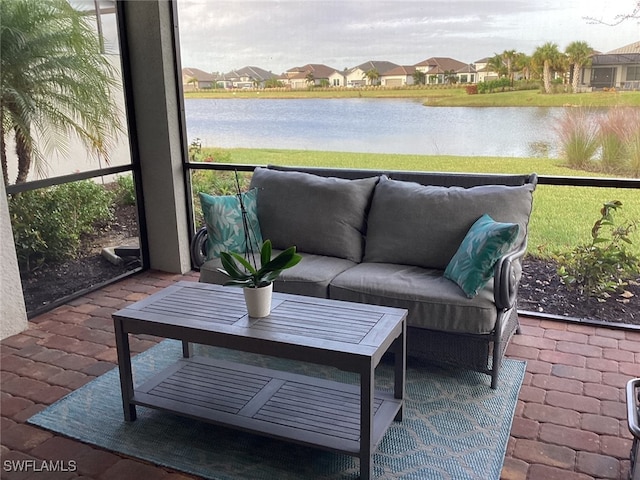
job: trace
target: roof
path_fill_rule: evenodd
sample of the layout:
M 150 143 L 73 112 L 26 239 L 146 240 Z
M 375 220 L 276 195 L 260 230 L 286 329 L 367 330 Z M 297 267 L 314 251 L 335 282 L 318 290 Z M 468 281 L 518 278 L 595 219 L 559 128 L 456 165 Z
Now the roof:
M 640 41 L 638 41 L 611 51 L 610 51 L 605 54 L 640 54 Z
M 263 81 L 278 77 L 274 74 L 258 67 L 251 66 L 247 66 L 240 69 L 232 71 L 224 75 L 227 77 L 239 77 L 237 78 L 247 77 L 252 79 L 255 81 Z
M 467 67 L 468 64 L 459 61 L 452 58 L 446 57 L 432 57 L 414 65 L 417 67 L 426 66 L 431 67 L 427 73 L 443 73 L 446 71 L 458 71 Z
M 336 69 L 322 64 L 308 64 L 302 67 L 295 67 L 289 70 L 285 73 L 285 77 L 290 79 L 301 78 L 306 78 L 311 72 L 315 79 L 329 78 L 329 76 L 336 72 Z
M 640 53 L 630 53 L 626 54 L 612 54 L 594 55 L 592 58 L 592 65 L 619 65 L 640 64 Z
M 214 81 L 215 77 L 213 75 L 202 70 L 195 68 L 183 68 L 182 73 L 183 77 L 193 78 L 199 81 L 205 81 L 203 82 Z
M 592 56 L 592 65 L 617 65 L 640 64 L 640 41 L 610 51 L 605 54 L 597 54 Z
M 387 74 L 387 72 L 400 66 L 399 65 L 391 62 L 385 61 L 368 61 L 354 68 L 359 69 L 365 72 L 372 70 L 377 71 L 380 75 Z
M 392 69 L 388 71 L 381 75 L 387 76 L 400 75 L 413 75 L 416 71 L 416 67 L 414 66 L 399 66 L 397 67 Z

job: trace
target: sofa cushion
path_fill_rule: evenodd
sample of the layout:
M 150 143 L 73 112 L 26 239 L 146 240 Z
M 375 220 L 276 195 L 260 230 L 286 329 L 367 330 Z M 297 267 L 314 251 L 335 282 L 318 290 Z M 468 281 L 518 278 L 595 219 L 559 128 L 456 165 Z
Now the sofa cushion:
M 511 249 L 519 231 L 519 224 L 495 222 L 489 215 L 485 214 L 474 223 L 467 233 L 460 246 L 447 266 L 444 273 L 444 277 L 454 281 L 464 292 L 469 298 L 473 298 L 478 292 L 489 280 L 493 275 L 493 270 L 497 260 Z
M 442 270 L 428 269 L 414 266 L 379 263 L 362 263 L 339 274 L 332 282 L 329 289 L 329 296 L 333 299 L 366 303 L 408 309 L 407 326 L 458 333 L 487 334 L 494 329 L 497 316 L 492 289 L 492 280 L 472 299 L 467 298 L 456 284 L 444 278 Z
M 469 188 L 425 186 L 412 182 L 397 181 L 381 177 L 373 196 L 368 222 L 367 239 L 364 261 L 371 262 L 403 264 L 444 270 L 448 264 L 470 228 L 479 217 L 486 213 L 499 222 L 516 223 L 521 227 L 515 242 L 517 246 L 524 240 L 531 211 L 534 185 L 528 184 L 521 186 L 486 185 Z
M 278 171 L 264 168 L 258 168 L 254 171 L 251 186 L 258 189 L 257 208 L 261 231 L 264 239 L 270 239 L 274 248 L 283 249 L 293 246 L 297 246 L 297 251 L 346 259 L 355 262 L 361 261 L 364 247 L 363 235 L 366 227 L 366 217 L 373 191 L 379 177 L 355 180 L 348 180 L 331 177 L 322 177 L 307 173 Z
M 247 251 L 240 201 L 237 195 L 213 196 L 200 191 L 199 196 L 207 231 L 207 259 L 218 258 L 223 251 L 242 253 Z M 242 199 L 247 215 L 247 223 L 249 227 L 250 241 L 254 250 L 258 250 L 262 244 L 262 237 L 258 221 L 256 204 L 257 190 L 251 190 L 241 194 Z
M 324 298 L 328 298 L 329 292 L 329 285 L 332 279 L 340 273 L 357 264 L 348 260 L 304 253 L 300 252 L 303 258 L 301 262 L 289 269 L 283 271 L 280 276 L 274 283 L 274 291 Z M 200 282 L 222 284 L 230 279 L 216 269 L 222 267 L 219 257 L 206 262 L 200 267 Z M 272 256 L 279 254 L 280 250 L 273 250 Z

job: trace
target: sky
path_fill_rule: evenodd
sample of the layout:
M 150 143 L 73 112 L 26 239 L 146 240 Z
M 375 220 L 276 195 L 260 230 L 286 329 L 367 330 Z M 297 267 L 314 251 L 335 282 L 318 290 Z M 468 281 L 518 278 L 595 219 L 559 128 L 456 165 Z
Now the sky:
M 311 63 L 322 64 L 340 70 L 353 67 L 371 60 L 388 61 L 401 65 L 413 65 L 432 57 L 450 57 L 469 64 L 509 49 L 531 55 L 537 47 L 547 42 L 555 42 L 562 52 L 571 41 L 585 41 L 595 49 L 604 53 L 640 40 L 640 18 L 630 19 L 615 26 L 605 25 L 616 22 L 616 16 L 632 13 L 639 0 L 337 0 L 178 0 L 178 13 L 182 66 L 196 68 L 209 72 L 227 72 L 247 66 L 255 66 L 279 74 L 289 69 Z

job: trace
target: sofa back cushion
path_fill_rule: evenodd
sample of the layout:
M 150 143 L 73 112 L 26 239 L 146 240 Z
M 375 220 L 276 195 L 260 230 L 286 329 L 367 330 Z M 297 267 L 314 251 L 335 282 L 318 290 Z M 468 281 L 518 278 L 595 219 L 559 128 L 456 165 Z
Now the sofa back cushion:
M 331 177 L 323 177 L 301 172 L 286 172 L 263 168 L 256 168 L 250 186 L 257 188 L 257 205 L 258 217 L 263 238 L 271 240 L 274 248 L 281 250 L 295 245 L 298 251 L 347 259 L 356 262 L 362 261 L 364 246 L 363 236 L 366 226 L 366 219 L 371 199 L 378 177 L 355 180 L 348 180 Z
M 411 182 L 396 181 L 381 176 L 373 197 L 368 222 L 366 247 L 364 262 L 393 263 L 440 269 L 444 270 L 462 242 L 467 232 L 477 219 L 486 213 L 499 222 L 517 223 L 520 227 L 515 244 L 520 245 L 525 238 L 532 206 L 532 194 L 535 186 L 529 183 L 521 186 L 487 185 L 469 188 L 426 186 Z

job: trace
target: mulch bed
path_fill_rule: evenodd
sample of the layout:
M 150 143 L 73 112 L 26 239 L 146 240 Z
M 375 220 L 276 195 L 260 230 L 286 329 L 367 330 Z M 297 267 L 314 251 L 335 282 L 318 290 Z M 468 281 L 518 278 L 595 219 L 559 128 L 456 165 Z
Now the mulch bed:
M 45 265 L 33 272 L 22 274 L 23 287 L 27 311 L 32 312 L 43 309 L 52 302 L 125 274 L 138 266 L 135 262 L 123 265 L 114 265 L 101 256 L 100 252 L 103 245 L 116 245 L 119 240 L 125 241 L 137 235 L 138 228 L 135 207 L 124 207 L 115 212 L 115 218 L 110 227 L 85 240 L 85 254 L 80 258 L 53 265 Z M 640 277 L 630 283 L 626 289 L 631 296 L 613 295 L 605 301 L 601 301 L 581 295 L 578 291 L 569 289 L 559 280 L 554 262 L 527 257 L 524 262 L 522 279 L 520 284 L 518 301 L 520 310 L 565 317 L 627 324 L 640 325 Z
M 640 325 L 640 277 L 630 282 L 626 289 L 626 295 L 613 294 L 604 301 L 582 295 L 576 289 L 569 289 L 561 282 L 560 278 L 556 273 L 556 266 L 554 262 L 527 257 L 523 264 L 523 275 L 520 283 L 518 301 L 520 310 L 584 319 Z

